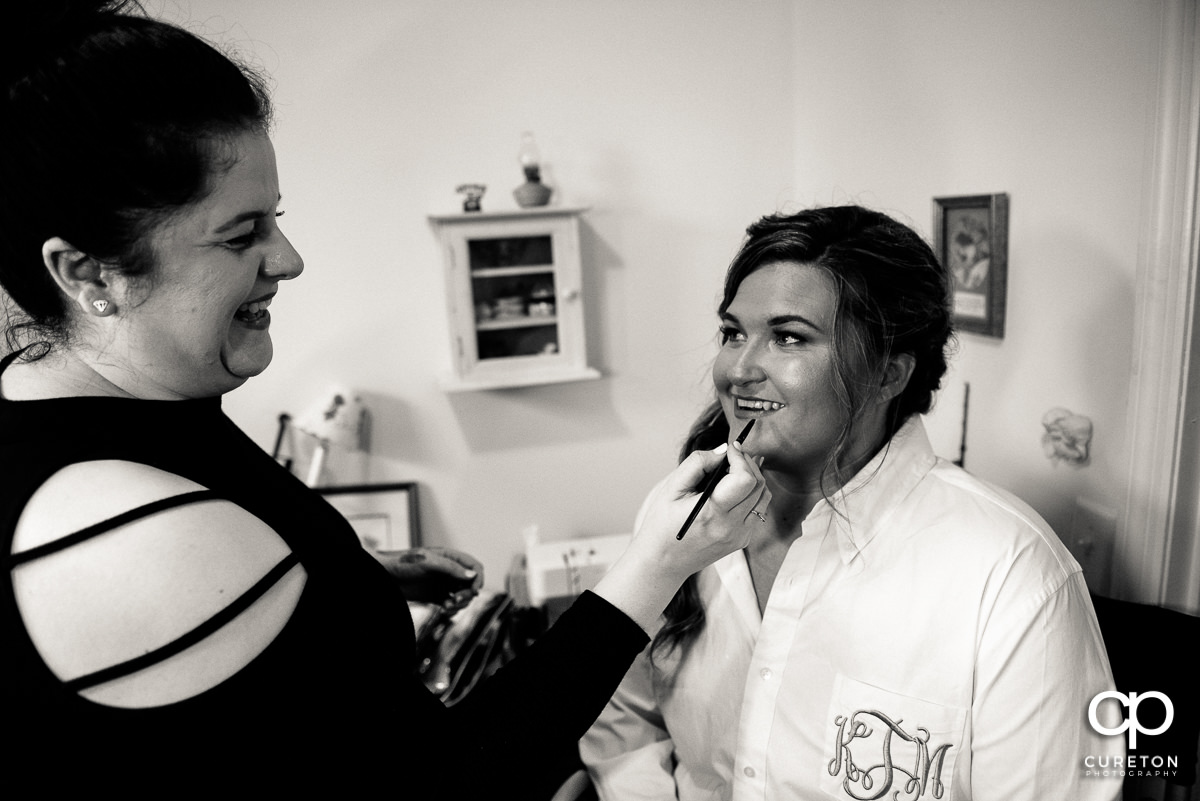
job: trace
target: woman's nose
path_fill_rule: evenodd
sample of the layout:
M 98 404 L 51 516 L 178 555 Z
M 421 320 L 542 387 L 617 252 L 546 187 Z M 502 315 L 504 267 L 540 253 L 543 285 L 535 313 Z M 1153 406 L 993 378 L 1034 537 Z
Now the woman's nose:
M 736 359 L 730 367 L 730 379 L 734 384 L 743 385 L 751 384 L 764 379 L 765 375 L 762 362 L 763 353 L 760 347 L 752 341 L 745 344 L 739 351 Z
M 282 233 L 278 233 L 279 246 L 265 257 L 261 270 L 264 276 L 278 280 L 289 280 L 300 275 L 304 268 L 303 259 L 290 242 Z

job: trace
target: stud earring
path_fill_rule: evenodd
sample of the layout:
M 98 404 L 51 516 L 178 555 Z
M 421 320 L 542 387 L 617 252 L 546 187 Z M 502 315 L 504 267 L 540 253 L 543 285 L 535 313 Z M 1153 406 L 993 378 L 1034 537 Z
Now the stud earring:
M 105 299 L 98 299 L 91 302 L 91 305 L 95 311 L 93 312 L 97 316 L 106 316 L 110 313 L 111 305 L 109 301 Z

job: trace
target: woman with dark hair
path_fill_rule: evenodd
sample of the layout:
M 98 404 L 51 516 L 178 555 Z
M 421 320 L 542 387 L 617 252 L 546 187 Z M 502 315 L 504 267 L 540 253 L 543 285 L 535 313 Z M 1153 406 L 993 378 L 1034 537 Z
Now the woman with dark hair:
M 365 551 L 342 516 L 243 435 L 221 411 L 219 397 L 265 369 L 272 358 L 269 307 L 282 282 L 299 276 L 303 263 L 278 226 L 280 190 L 269 130 L 270 104 L 261 79 L 183 29 L 124 11 L 125 2 L 63 0 L 11 8 L 0 48 L 6 93 L 0 123 L 0 277 L 9 300 L 8 353 L 0 362 L 0 458 L 5 467 L 0 513 L 6 583 L 0 608 L 8 773 L 50 796 L 119 788 L 123 795 L 176 795 L 220 788 L 238 795 L 256 792 L 387 790 L 405 798 L 546 796 L 571 766 L 559 759 L 591 723 L 648 637 L 648 630 L 687 575 L 744 544 L 743 519 L 768 500 L 757 468 L 732 447 L 729 470 L 686 541 L 673 537 L 696 499 L 691 489 L 722 460 L 721 452 L 701 452 L 672 473 L 625 555 L 535 646 L 450 710 L 440 704 L 415 676 L 414 632 L 404 593 L 431 577 L 408 566 L 405 586 Z M 430 554 L 423 562 L 461 588 L 478 585 L 470 561 Z
M 1086 776 L 1084 755 L 1122 753 L 1119 738 L 1100 739 L 1087 726 L 1088 702 L 1113 683 L 1081 570 L 1042 519 L 1022 502 L 934 456 L 921 422 L 946 371 L 946 353 L 952 337 L 945 270 L 915 232 L 881 213 L 850 205 L 770 216 L 755 223 L 728 271 L 719 311 L 721 347 L 712 369 L 717 402 L 693 426 L 684 453 L 726 441 L 753 419 L 745 450 L 760 460 L 771 502 L 749 519 L 749 545 L 689 579 L 669 606 L 652 644 L 638 660 L 580 748 L 601 798 L 768 799 L 1098 799 L 1114 797 L 1120 783 Z

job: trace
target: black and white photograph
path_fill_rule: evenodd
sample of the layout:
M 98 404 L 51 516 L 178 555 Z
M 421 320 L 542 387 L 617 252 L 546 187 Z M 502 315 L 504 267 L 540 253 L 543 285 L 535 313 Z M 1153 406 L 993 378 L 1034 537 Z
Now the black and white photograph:
M 1200 536 L 1200 11 L 1195 0 L 569 0 L 28 0 L 9 5 L 0 34 L 4 107 L 0 120 L 0 523 L 7 569 L 0 605 L 5 750 L 13 798 L 279 796 L 464 801 L 1200 801 Z

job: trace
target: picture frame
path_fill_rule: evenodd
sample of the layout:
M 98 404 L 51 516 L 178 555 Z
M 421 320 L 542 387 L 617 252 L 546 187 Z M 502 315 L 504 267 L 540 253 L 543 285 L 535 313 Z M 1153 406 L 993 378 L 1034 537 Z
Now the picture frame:
M 1009 196 L 1004 193 L 964 196 L 933 197 L 933 234 L 936 254 L 949 273 L 952 282 L 951 293 L 954 326 L 958 330 L 1002 339 L 1005 333 Z
M 344 516 L 357 533 L 365 549 L 376 551 L 391 551 L 415 548 L 421 544 L 418 486 L 416 482 L 397 482 L 393 483 L 321 486 L 315 489 Z

